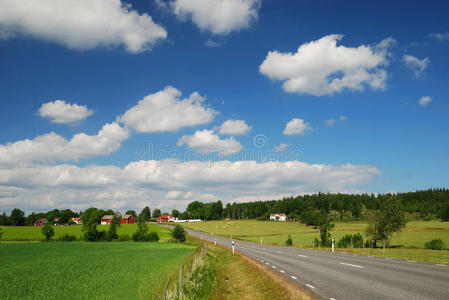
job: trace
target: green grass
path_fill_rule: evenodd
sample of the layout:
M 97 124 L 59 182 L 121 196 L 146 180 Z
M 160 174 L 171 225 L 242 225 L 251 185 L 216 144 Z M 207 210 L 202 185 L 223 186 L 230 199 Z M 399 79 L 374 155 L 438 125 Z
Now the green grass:
M 161 295 L 165 283 L 168 277 L 177 271 L 184 258 L 194 251 L 196 247 L 181 244 L 169 243 L 91 243 L 81 242 L 61 243 L 53 242 L 51 243 L 20 243 L 0 244 L 0 299 L 155 299 Z
M 26 226 L 1 226 L 3 234 L 2 240 L 9 241 L 41 241 L 44 237 L 41 231 L 42 227 Z M 72 226 L 54 226 L 55 234 L 54 238 L 56 239 L 66 233 L 77 236 L 79 239 L 82 234 L 81 230 L 82 226 L 78 225 Z M 164 241 L 169 240 L 171 236 L 169 231 L 161 227 L 154 225 L 149 225 L 149 231 L 156 231 L 159 235 L 160 241 Z M 137 230 L 137 224 L 122 224 L 118 231 L 118 235 L 127 234 L 130 236 Z M 108 230 L 109 225 L 99 225 L 97 230 Z

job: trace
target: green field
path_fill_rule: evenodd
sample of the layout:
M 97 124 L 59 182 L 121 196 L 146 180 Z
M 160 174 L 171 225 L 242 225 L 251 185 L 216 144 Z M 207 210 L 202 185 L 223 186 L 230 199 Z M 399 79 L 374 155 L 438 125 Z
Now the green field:
M 78 242 L 64 243 L 52 242 L 50 243 L 16 243 L 0 244 L 0 299 L 121 299 L 125 298 L 136 299 L 157 299 L 161 294 L 168 276 L 175 274 L 185 257 L 194 251 L 196 247 L 173 243 L 136 243 L 132 242 L 118 243 L 94 243 Z
M 1 226 L 3 234 L 2 240 L 7 241 L 39 241 L 44 238 L 41 231 L 42 227 L 24 226 Z M 78 225 L 72 226 L 54 226 L 55 234 L 54 238 L 56 239 L 66 233 L 77 236 L 79 239 L 82 234 L 81 230 L 82 226 Z M 170 232 L 158 226 L 149 224 L 149 231 L 156 231 L 160 237 L 160 241 L 165 241 L 171 238 Z M 122 224 L 118 231 L 118 235 L 128 234 L 131 238 L 131 236 L 137 229 L 137 224 Z M 107 231 L 110 225 L 99 225 L 97 230 L 103 230 Z

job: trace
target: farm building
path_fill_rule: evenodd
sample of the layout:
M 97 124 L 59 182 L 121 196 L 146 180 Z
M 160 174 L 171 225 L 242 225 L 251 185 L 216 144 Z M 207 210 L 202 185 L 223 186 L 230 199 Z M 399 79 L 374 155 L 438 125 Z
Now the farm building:
M 40 218 L 36 220 L 33 225 L 36 226 L 42 226 L 46 224 L 47 223 L 48 223 L 47 219 L 43 218 Z
M 173 222 L 174 219 L 172 215 L 162 215 L 156 219 L 158 223 Z
M 78 225 L 81 224 L 82 224 L 81 218 L 79 217 L 72 217 L 71 219 L 74 223 Z
M 131 215 L 122 215 L 121 224 L 131 224 L 135 223 L 135 218 Z M 104 215 L 101 220 L 101 223 L 102 225 L 111 224 L 112 218 L 115 216 L 113 215 Z
M 286 215 L 283 213 L 276 213 L 274 214 L 270 214 L 270 220 L 277 221 L 286 221 Z

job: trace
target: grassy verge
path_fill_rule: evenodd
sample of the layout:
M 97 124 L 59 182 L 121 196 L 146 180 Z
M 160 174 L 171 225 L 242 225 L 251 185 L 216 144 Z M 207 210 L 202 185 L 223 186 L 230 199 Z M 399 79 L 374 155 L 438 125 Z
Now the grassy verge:
M 164 287 L 166 280 L 171 274 L 176 273 L 179 265 L 196 249 L 192 246 L 174 243 L 84 243 L 80 242 L 64 243 L 30 243 L 0 244 L 0 270 L 0 299 L 121 299 L 125 298 L 136 299 L 157 299 Z

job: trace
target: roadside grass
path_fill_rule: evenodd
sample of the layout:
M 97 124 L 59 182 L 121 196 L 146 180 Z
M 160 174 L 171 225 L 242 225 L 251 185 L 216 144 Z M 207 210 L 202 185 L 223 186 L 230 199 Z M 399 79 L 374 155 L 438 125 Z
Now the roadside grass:
M 3 234 L 2 239 L 4 241 L 39 241 L 44 238 L 42 234 L 41 227 L 27 226 L 1 226 Z M 64 233 L 77 236 L 78 240 L 82 236 L 81 225 L 75 225 L 71 226 L 54 226 L 55 234 L 54 239 L 61 237 Z M 160 237 L 160 241 L 167 241 L 171 239 L 170 231 L 159 226 L 148 224 L 149 231 L 156 231 Z M 118 231 L 119 235 L 127 234 L 131 237 L 134 232 L 137 231 L 137 224 L 122 224 Z M 110 225 L 98 225 L 98 230 L 103 230 L 107 231 Z
M 249 220 L 236 220 L 232 221 L 214 221 L 186 223 L 185 227 L 226 237 L 232 237 L 236 239 L 260 243 L 261 236 L 264 244 L 279 245 L 284 245 L 289 235 L 291 236 L 294 247 L 304 247 L 311 248 L 315 238 L 319 238 L 319 230 L 309 226 L 296 222 L 276 222 Z M 424 250 L 424 244 L 432 239 L 441 238 L 447 247 L 449 247 L 449 222 L 431 221 L 413 221 L 407 223 L 406 228 L 400 233 L 394 235 L 390 245 L 395 246 L 404 246 L 402 254 L 394 249 L 388 249 L 391 253 L 392 257 L 413 260 L 449 264 L 449 259 L 445 251 L 434 251 Z M 333 238 L 337 241 L 347 234 L 361 233 L 366 240 L 365 231 L 368 224 L 365 222 L 336 222 L 335 227 L 331 232 Z M 379 249 L 374 249 L 373 253 L 367 255 L 383 256 L 381 249 L 379 254 Z M 365 250 L 361 249 L 353 249 L 353 251 L 360 251 L 360 254 L 365 254 Z
M 136 299 L 157 299 L 163 290 L 167 278 L 173 274 L 186 257 L 195 250 L 194 246 L 175 243 L 84 243 L 80 242 L 62 243 L 16 243 L 0 244 L 0 287 L 0 299 L 121 299 L 125 298 Z

